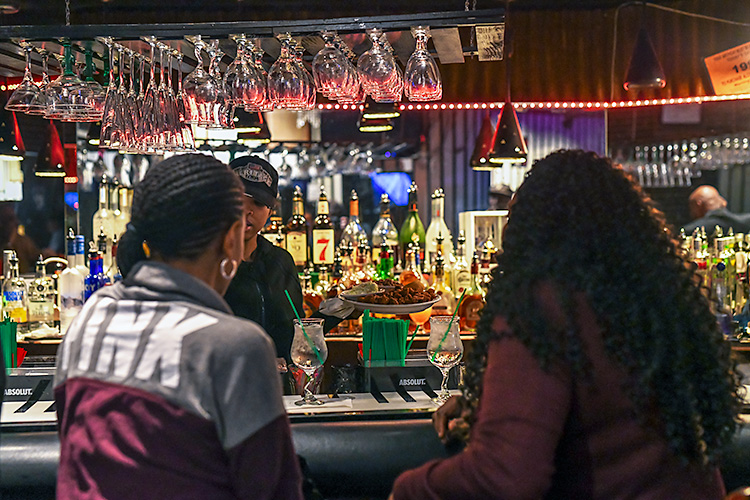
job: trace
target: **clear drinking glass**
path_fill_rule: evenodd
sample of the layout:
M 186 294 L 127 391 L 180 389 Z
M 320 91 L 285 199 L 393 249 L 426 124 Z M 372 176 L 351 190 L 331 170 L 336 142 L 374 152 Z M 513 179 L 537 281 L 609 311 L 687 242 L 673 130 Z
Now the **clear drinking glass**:
M 79 114 L 88 112 L 91 108 L 92 91 L 74 72 L 75 61 L 70 40 L 66 40 L 62 42 L 64 47 L 63 62 L 63 73 L 48 86 L 49 103 L 45 114 L 45 118 L 69 121 L 74 121 Z
M 326 97 L 333 99 L 350 98 L 357 95 L 359 88 L 359 80 L 356 70 L 345 53 L 336 44 L 336 33 L 332 31 L 324 31 L 320 34 L 326 44 L 314 57 L 312 65 L 314 79 L 317 90 Z
M 35 49 L 32 45 L 25 41 L 19 41 L 19 45 L 24 49 L 26 62 L 24 76 L 22 82 L 13 92 L 5 105 L 5 109 L 11 111 L 27 112 L 35 99 L 39 96 L 40 90 L 33 81 L 33 76 L 31 70 L 31 52 Z
M 432 364 L 436 366 L 442 372 L 442 380 L 440 393 L 433 399 L 436 403 L 441 404 L 445 402 L 450 396 L 447 386 L 448 377 L 451 368 L 459 363 L 463 355 L 463 346 L 460 336 L 458 321 L 451 316 L 434 316 L 430 318 L 430 336 L 427 345 L 427 352 L 428 358 Z
M 193 72 L 186 76 L 183 82 L 183 91 L 186 109 L 189 123 L 202 126 L 211 126 L 214 122 L 213 112 L 219 98 L 221 83 L 216 81 L 209 73 L 204 70 L 202 52 L 206 46 L 200 35 L 185 35 L 186 40 L 194 44 L 197 64 Z
M 211 121 L 206 125 L 211 128 L 233 128 L 233 123 L 231 119 L 232 111 L 232 106 L 228 102 L 228 96 L 225 89 L 220 71 L 220 62 L 223 57 L 224 53 L 219 46 L 219 40 L 216 39 L 211 41 L 206 50 L 210 57 L 209 74 L 213 81 L 216 87 L 216 97 L 215 101 L 211 107 Z
M 47 50 L 42 48 L 37 50 L 42 59 L 42 81 L 39 88 L 39 91 L 27 108 L 26 113 L 32 115 L 44 115 L 48 106 L 48 95 L 47 90 L 51 82 L 49 76 L 48 68 L 49 54 Z
M 328 351 L 323 332 L 323 319 L 319 318 L 294 319 L 294 336 L 290 353 L 293 363 L 306 373 L 306 382 L 302 399 L 294 403 L 298 405 L 321 405 L 325 403 L 317 399 L 312 392 L 311 385 L 314 381 L 314 375 L 317 369 L 321 367 L 327 358 Z
M 249 60 L 256 74 L 254 81 L 256 88 L 255 95 L 250 106 L 245 105 L 245 111 L 273 111 L 273 104 L 269 97 L 268 88 L 268 74 L 265 69 L 262 62 L 263 54 L 263 50 L 260 45 L 260 39 L 254 38 L 247 41 L 250 49 Z
M 360 76 L 360 80 L 366 91 L 376 102 L 400 102 L 403 89 L 403 77 L 395 59 L 384 43 L 384 34 L 380 29 L 374 28 L 366 31 L 372 43 L 371 49 L 362 54 L 358 60 L 357 67 Z
M 442 99 L 442 83 L 438 65 L 427 49 L 427 42 L 429 38 L 429 27 L 412 27 L 412 34 L 416 42 L 416 48 L 408 60 L 405 71 L 405 77 L 404 92 L 410 101 L 433 101 Z
M 298 110 L 308 108 L 310 97 L 310 87 L 312 78 L 309 74 L 305 75 L 307 71 L 296 59 L 291 37 L 288 33 L 279 36 L 281 43 L 281 52 L 279 58 L 272 66 L 268 74 L 268 86 L 269 98 L 275 108 Z

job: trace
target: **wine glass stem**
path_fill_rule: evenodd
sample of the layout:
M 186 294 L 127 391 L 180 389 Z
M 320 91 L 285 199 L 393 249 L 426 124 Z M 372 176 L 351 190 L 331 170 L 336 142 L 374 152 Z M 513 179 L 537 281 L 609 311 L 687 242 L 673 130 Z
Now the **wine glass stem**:
M 306 372 L 306 383 L 304 387 L 304 397 L 305 401 L 310 402 L 315 400 L 315 397 L 311 389 L 311 387 L 314 381 L 315 374 L 314 370 L 311 374 Z
M 449 395 L 448 386 L 448 380 L 450 369 L 451 368 L 441 368 L 441 372 L 443 377 L 442 379 L 441 386 L 441 396 L 447 396 Z

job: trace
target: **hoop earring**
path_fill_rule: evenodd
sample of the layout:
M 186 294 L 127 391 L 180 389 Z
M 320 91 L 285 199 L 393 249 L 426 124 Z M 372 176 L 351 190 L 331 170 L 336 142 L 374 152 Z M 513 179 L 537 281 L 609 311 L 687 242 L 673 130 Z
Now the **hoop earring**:
M 225 257 L 220 263 L 220 272 L 223 278 L 228 281 L 232 279 L 235 275 L 237 271 L 238 265 L 238 261 L 233 259 L 229 259 Z M 226 263 L 230 263 L 231 267 L 231 271 L 229 272 L 226 271 Z
M 146 241 L 144 240 L 142 243 L 142 249 L 145 255 L 146 259 L 150 259 L 151 253 L 150 248 Z

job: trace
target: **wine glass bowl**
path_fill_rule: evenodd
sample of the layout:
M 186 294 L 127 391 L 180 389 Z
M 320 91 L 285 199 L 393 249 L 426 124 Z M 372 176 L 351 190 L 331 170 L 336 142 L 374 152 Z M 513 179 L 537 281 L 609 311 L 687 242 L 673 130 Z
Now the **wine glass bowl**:
M 25 58 L 25 67 L 24 76 L 22 82 L 13 92 L 5 105 L 5 109 L 11 111 L 27 112 L 35 99 L 37 99 L 41 91 L 39 87 L 34 83 L 31 68 L 31 53 L 35 48 L 29 43 L 23 40 L 18 42 L 19 46 L 24 50 Z
M 327 358 L 328 351 L 323 332 L 324 319 L 319 318 L 294 319 L 294 336 L 290 353 L 292 362 L 306 374 L 306 382 L 301 400 L 295 402 L 296 405 L 322 405 L 323 401 L 318 400 L 314 395 L 311 389 L 313 383 L 316 370 L 321 367 Z
M 450 369 L 459 363 L 462 358 L 464 349 L 460 336 L 459 326 L 454 316 L 434 316 L 430 318 L 430 335 L 427 344 L 427 354 L 429 361 L 439 369 L 442 375 L 441 390 L 433 401 L 439 404 L 444 403 L 450 396 L 447 385 Z
M 405 70 L 404 92 L 410 101 L 433 101 L 442 99 L 442 83 L 439 69 L 435 60 L 427 49 L 427 42 L 430 36 L 428 27 L 412 27 L 412 34 L 416 42 L 416 48 L 408 60 Z

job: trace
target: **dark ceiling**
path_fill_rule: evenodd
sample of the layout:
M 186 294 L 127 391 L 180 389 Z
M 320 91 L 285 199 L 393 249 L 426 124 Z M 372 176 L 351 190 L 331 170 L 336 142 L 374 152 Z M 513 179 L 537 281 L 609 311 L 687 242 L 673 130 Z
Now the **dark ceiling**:
M 703 62 L 705 57 L 750 41 L 747 27 L 720 23 L 698 16 L 711 16 L 750 24 L 750 0 L 652 0 L 644 16 L 656 51 L 667 77 L 667 88 L 636 94 L 623 91 L 622 83 L 633 48 L 634 36 L 640 22 L 642 10 L 636 3 L 613 0 L 514 0 L 511 4 L 509 28 L 512 34 L 512 89 L 514 100 L 531 101 L 582 100 L 601 101 L 640 98 L 709 95 L 713 93 Z M 198 1 L 176 0 L 70 0 L 71 25 L 96 24 L 215 23 L 245 21 L 314 20 L 342 17 L 400 15 L 444 11 L 464 11 L 465 0 L 204 0 Z M 467 29 L 462 29 L 461 41 L 467 56 L 464 64 L 440 64 L 444 82 L 444 102 L 502 101 L 505 94 L 505 62 L 480 62 L 471 54 L 472 40 Z M 16 3 L 19 13 L 0 16 L 0 26 L 29 25 L 62 25 L 65 20 L 65 2 L 61 0 L 0 0 L 0 5 Z M 478 9 L 496 9 L 505 7 L 504 1 L 469 0 L 469 6 Z M 685 13 L 668 11 L 663 8 L 677 9 Z M 309 58 L 314 52 L 307 46 Z M 269 62 L 274 53 L 268 52 Z

